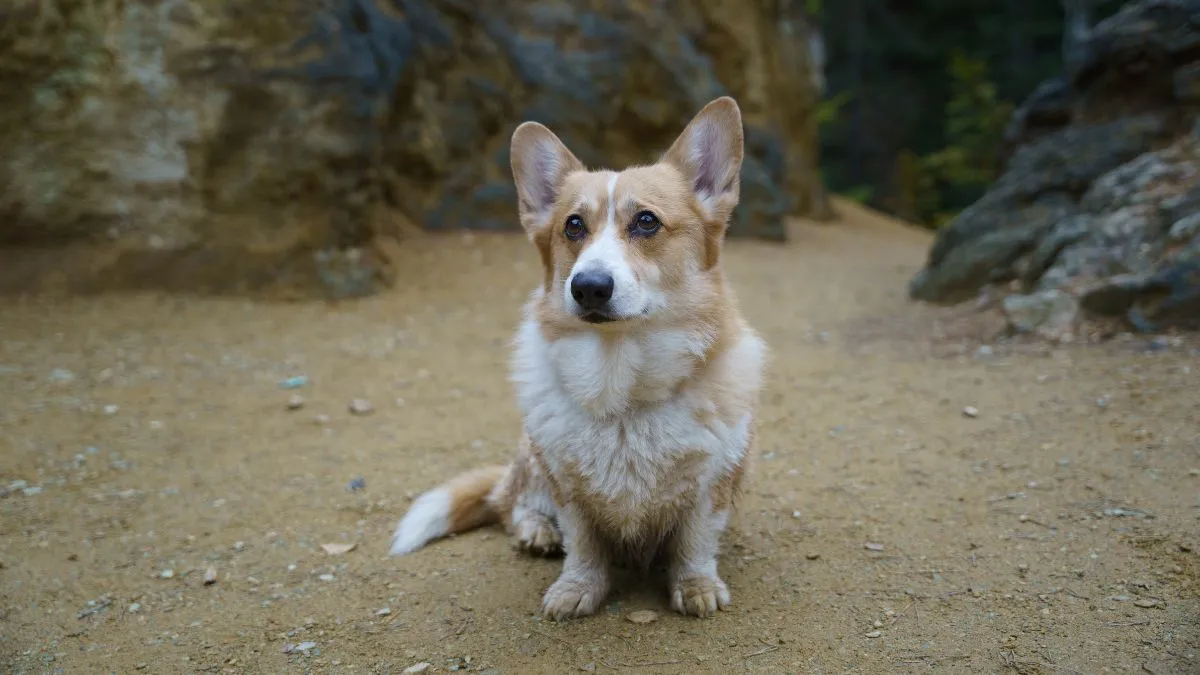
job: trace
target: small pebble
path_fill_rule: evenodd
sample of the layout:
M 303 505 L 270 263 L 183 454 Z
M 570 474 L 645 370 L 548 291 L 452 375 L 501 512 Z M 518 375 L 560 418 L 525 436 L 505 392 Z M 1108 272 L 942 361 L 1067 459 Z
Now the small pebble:
M 216 583 L 217 579 L 217 569 L 213 566 L 209 566 L 205 571 L 203 579 L 204 585 L 211 585 Z
M 380 609 L 375 612 L 376 616 L 386 616 L 391 615 L 392 611 L 389 607 L 385 607 Z
M 321 574 L 318 578 L 322 581 L 331 582 L 335 580 L 335 575 L 327 573 L 325 574 Z
M 882 632 L 879 630 L 874 630 L 865 634 L 865 637 L 872 639 L 879 638 L 882 636 Z
M 61 368 L 56 368 L 51 372 L 49 380 L 63 382 L 68 382 L 75 379 L 74 373 L 69 370 Z
M 314 422 L 319 425 L 327 425 L 331 419 L 329 415 L 323 414 L 319 414 L 314 417 Z
M 308 383 L 308 379 L 305 375 L 300 375 L 287 378 L 279 382 L 279 387 L 285 389 L 296 389 L 304 386 Z
M 429 670 L 433 666 L 427 662 L 421 662 L 412 665 L 404 669 L 402 673 L 406 675 L 414 675 L 419 673 L 423 673 Z
M 977 418 L 979 415 L 979 410 L 972 406 L 965 406 L 962 412 L 965 417 L 972 418 Z
M 114 404 L 110 404 L 104 406 L 103 410 L 106 415 L 115 415 L 119 410 L 119 406 Z
M 347 489 L 352 492 L 365 489 L 366 485 L 365 479 L 361 477 L 354 477 L 347 485 Z
M 373 405 L 368 401 L 364 399 L 353 399 L 349 405 L 349 410 L 352 414 L 361 416 L 371 414 L 374 410 Z
M 233 545 L 233 550 L 236 552 L 242 552 L 245 548 L 245 543 L 242 541 L 236 541 Z
M 820 553 L 816 552 L 811 552 L 806 554 L 806 559 L 811 561 L 812 560 L 816 560 L 820 558 Z
M 880 552 L 884 550 L 884 545 L 877 543 L 867 543 L 863 545 L 865 549 L 872 551 Z
M 1153 608 L 1158 606 L 1162 603 L 1158 600 L 1154 599 L 1140 599 L 1136 601 L 1135 600 L 1134 605 L 1141 608 Z
M 140 603 L 134 602 L 128 606 L 127 611 L 130 613 L 137 613 L 140 611 L 141 607 Z
M 40 494 L 43 490 L 43 488 L 39 486 L 30 486 L 22 489 L 23 494 L 26 496 L 34 496 Z
M 883 622 L 879 620 L 875 620 L 873 624 L 873 627 L 878 629 L 883 627 Z
M 305 401 L 303 397 L 298 394 L 294 394 L 289 399 L 287 405 L 288 410 L 298 410 L 304 407 Z
M 652 610 L 639 610 L 629 613 L 625 618 L 630 622 L 636 624 L 648 624 L 658 620 L 658 613 Z
M 349 552 L 353 550 L 357 547 L 357 543 L 328 543 L 320 545 L 323 551 L 330 555 L 341 555 Z
M 159 576 L 164 579 L 169 579 L 174 577 L 176 575 L 172 569 L 165 569 L 161 571 Z

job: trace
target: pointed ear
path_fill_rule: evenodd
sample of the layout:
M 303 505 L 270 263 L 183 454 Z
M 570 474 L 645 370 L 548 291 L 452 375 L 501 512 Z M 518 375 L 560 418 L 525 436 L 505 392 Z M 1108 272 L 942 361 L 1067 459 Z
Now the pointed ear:
M 739 200 L 740 174 L 744 151 L 743 125 L 739 107 L 732 97 L 721 97 L 709 103 L 695 116 L 661 160 L 675 166 L 690 180 L 693 192 L 711 220 L 725 225 Z
M 549 218 L 565 177 L 571 172 L 584 169 L 582 164 L 548 128 L 536 122 L 526 122 L 516 127 L 511 140 L 511 166 L 517 190 L 520 221 L 530 238 L 547 227 Z

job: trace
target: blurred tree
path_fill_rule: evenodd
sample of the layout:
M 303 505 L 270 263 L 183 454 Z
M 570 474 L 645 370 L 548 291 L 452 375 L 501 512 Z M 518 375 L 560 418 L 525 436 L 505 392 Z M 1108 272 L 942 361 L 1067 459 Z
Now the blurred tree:
M 1043 80 L 1063 70 L 1066 52 L 1079 59 L 1078 39 L 1097 20 L 1114 12 L 1123 2 L 1119 0 L 863 0 L 826 1 L 808 0 L 807 8 L 819 18 L 827 57 L 825 95 L 828 101 L 848 92 L 852 97 L 838 106 L 836 115 L 822 128 L 822 168 L 831 191 L 869 196 L 868 203 L 931 225 L 969 204 L 979 194 L 981 180 L 996 170 L 995 155 L 1005 115 Z M 948 175 L 962 169 L 961 178 Z

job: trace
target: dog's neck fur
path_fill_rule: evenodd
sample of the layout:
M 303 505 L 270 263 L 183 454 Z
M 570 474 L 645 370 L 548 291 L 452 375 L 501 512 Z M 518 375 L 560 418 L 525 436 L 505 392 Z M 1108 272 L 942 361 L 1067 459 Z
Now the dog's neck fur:
M 678 393 L 680 386 L 704 366 L 723 337 L 720 325 L 695 325 L 671 328 L 649 325 L 620 332 L 608 332 L 602 329 L 586 328 L 570 331 L 548 330 L 538 321 L 536 308 L 543 294 L 539 291 L 530 303 L 521 329 L 517 335 L 515 373 L 519 388 L 523 371 L 547 369 L 553 373 L 558 390 L 596 418 L 608 418 L 639 406 L 654 405 L 668 400 Z
M 561 338 L 551 343 L 547 354 L 559 378 L 564 391 L 577 403 L 599 418 L 619 414 L 633 406 L 655 404 L 669 399 L 676 391 L 680 383 L 692 375 L 712 345 L 713 338 L 702 330 L 640 330 L 618 335 L 608 335 L 593 331 L 585 331 Z

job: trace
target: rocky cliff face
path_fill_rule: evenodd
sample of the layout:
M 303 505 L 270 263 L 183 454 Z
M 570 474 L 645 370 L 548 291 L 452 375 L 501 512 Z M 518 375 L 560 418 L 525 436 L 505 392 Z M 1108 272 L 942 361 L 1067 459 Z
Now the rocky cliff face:
M 1150 331 L 1173 325 L 1200 327 L 1200 124 L 1200 0 L 1138 0 L 1093 28 L 1083 41 L 1083 61 L 1073 64 L 1069 75 L 1044 83 L 1014 115 L 1006 139 L 1011 150 L 1005 172 L 988 193 L 937 234 L 926 267 L 910 282 L 912 298 L 949 304 L 969 299 L 987 287 L 1010 295 L 1003 302 L 1013 328 L 1056 338 L 1070 337 L 1079 308 L 1090 314 L 1124 316 L 1135 328 Z
M 284 0 L 267 4 L 236 0 L 25 0 L 0 13 L 0 244 L 45 244 L 107 237 L 122 254 L 108 268 L 111 278 L 135 276 L 134 285 L 154 285 L 155 274 L 174 274 L 179 285 L 250 288 L 312 277 L 340 296 L 367 293 L 388 280 L 390 267 L 371 245 L 399 219 L 429 229 L 515 229 L 515 197 L 508 165 L 508 138 L 515 125 L 528 118 L 548 124 L 590 165 L 619 165 L 652 160 L 702 105 L 718 95 L 733 94 L 744 107 L 748 147 L 742 201 L 730 234 L 779 239 L 785 215 L 827 209 L 816 171 L 816 105 L 820 80 L 800 2 L 723 0 L 631 2 L 612 0 L 526 0 L 498 3 L 457 0 Z

